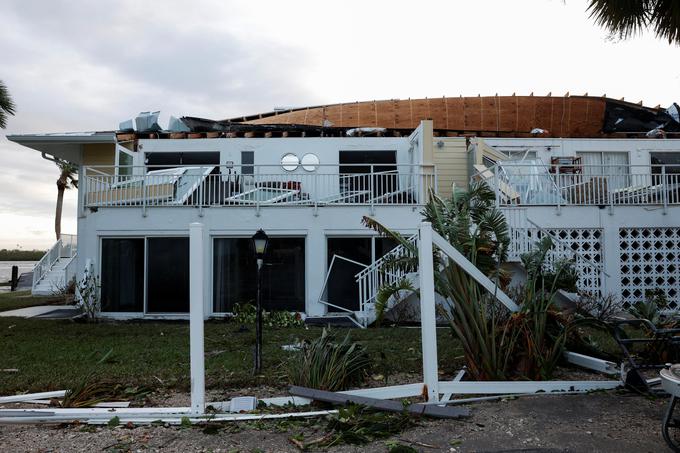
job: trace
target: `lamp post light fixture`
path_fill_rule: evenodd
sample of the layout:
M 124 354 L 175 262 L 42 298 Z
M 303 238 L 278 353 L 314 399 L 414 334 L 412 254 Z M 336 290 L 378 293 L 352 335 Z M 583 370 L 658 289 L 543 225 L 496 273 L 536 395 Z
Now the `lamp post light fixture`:
M 265 255 L 268 243 L 268 237 L 262 229 L 259 229 L 252 237 L 257 263 L 256 308 L 256 338 L 254 364 L 254 374 L 259 374 L 261 370 L 262 358 L 262 326 L 263 322 L 261 296 L 261 273 L 263 265 L 264 255 Z

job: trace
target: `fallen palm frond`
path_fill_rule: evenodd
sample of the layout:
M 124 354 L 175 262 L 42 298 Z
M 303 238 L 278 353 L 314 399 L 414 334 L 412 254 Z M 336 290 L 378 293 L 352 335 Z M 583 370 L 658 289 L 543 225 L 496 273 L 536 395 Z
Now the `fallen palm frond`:
M 67 390 L 63 400 L 57 403 L 60 407 L 67 408 L 80 408 L 91 407 L 104 402 L 125 401 L 129 401 L 144 397 L 152 391 L 144 387 L 129 387 L 121 384 L 92 380 L 89 376 L 77 384 L 72 388 Z
M 394 413 L 377 412 L 357 404 L 351 404 L 345 407 L 340 408 L 338 414 L 330 416 L 326 429 L 328 433 L 320 438 L 306 442 L 299 438 L 290 438 L 291 442 L 303 451 L 312 448 L 326 448 L 342 444 L 350 444 L 359 445 L 366 444 L 378 439 L 385 439 L 400 433 L 409 428 L 416 425 L 414 418 L 406 412 Z
M 293 355 L 286 365 L 288 378 L 292 384 L 321 390 L 334 391 L 344 390 L 362 382 L 370 369 L 370 359 L 364 347 L 358 343 L 351 342 L 349 332 L 341 342 L 336 342 L 334 336 L 325 328 L 321 336 L 309 342 L 303 343 L 300 350 Z

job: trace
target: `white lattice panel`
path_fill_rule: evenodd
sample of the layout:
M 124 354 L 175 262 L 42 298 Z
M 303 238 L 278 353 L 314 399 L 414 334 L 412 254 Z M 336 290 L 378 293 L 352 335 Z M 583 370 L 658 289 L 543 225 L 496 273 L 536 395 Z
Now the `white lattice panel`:
M 576 267 L 579 277 L 577 285 L 580 291 L 593 295 L 603 295 L 603 285 L 601 268 L 602 264 L 602 230 L 591 228 L 575 228 L 573 229 L 544 229 L 554 238 L 560 239 L 554 242 L 554 247 L 547 257 L 549 266 L 559 259 L 575 259 Z M 538 242 L 545 234 L 540 230 L 531 227 L 527 232 L 528 243 Z
M 621 293 L 622 301 L 628 305 L 644 299 L 646 290 L 660 288 L 666 293 L 671 308 L 676 309 L 680 308 L 680 295 L 678 291 L 678 284 L 680 280 L 679 258 L 680 254 L 680 228 L 620 228 L 619 233 L 619 248 L 621 271 Z

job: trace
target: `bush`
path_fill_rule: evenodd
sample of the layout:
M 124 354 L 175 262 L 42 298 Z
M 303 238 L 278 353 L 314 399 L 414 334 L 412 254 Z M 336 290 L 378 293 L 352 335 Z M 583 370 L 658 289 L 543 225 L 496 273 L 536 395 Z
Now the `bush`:
M 302 346 L 286 364 L 288 378 L 292 384 L 321 390 L 334 391 L 344 390 L 352 386 L 360 384 L 368 374 L 370 367 L 370 359 L 364 347 L 358 343 L 350 341 L 349 332 L 339 344 L 329 330 L 323 329 L 321 336 L 311 341 L 304 342 Z
M 301 327 L 305 324 L 299 313 L 295 312 L 281 311 L 276 311 L 268 312 L 263 310 L 263 325 L 270 327 L 280 328 Z M 235 303 L 232 311 L 233 315 L 232 318 L 234 322 L 244 325 L 254 325 L 256 321 L 257 309 L 255 305 L 248 303 Z

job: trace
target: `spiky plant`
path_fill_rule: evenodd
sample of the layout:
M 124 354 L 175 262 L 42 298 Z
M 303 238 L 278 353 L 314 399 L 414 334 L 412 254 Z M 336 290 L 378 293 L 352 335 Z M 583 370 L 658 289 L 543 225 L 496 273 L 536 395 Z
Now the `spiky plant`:
M 329 330 L 324 329 L 321 336 L 303 344 L 301 350 L 294 355 L 287 363 L 286 367 L 289 380 L 293 384 L 322 390 L 333 391 L 344 390 L 363 381 L 370 367 L 370 359 L 364 347 L 358 343 L 350 341 L 349 333 L 339 343 Z
M 680 44 L 680 3 L 676 0 L 591 0 L 587 9 L 596 24 L 606 29 L 611 35 L 626 39 L 641 33 L 647 29 L 651 29 L 655 34 L 657 38 L 667 40 L 669 44 Z
M 14 116 L 16 107 L 14 103 L 7 87 L 4 82 L 0 80 L 0 129 L 6 129 L 8 116 Z

